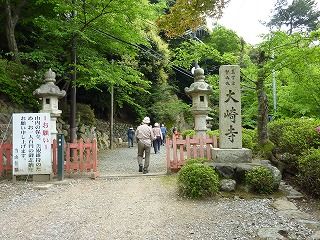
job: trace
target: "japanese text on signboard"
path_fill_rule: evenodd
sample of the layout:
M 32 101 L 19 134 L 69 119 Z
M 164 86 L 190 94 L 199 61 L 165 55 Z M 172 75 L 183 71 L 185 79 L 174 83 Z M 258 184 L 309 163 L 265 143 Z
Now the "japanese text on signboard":
M 14 150 L 13 163 L 13 171 L 15 175 L 28 174 L 41 174 L 48 173 L 48 171 L 51 171 L 51 145 L 50 122 L 50 115 L 46 113 L 33 113 L 29 114 L 13 114 L 13 122 L 14 126 L 13 133 L 13 146 Z

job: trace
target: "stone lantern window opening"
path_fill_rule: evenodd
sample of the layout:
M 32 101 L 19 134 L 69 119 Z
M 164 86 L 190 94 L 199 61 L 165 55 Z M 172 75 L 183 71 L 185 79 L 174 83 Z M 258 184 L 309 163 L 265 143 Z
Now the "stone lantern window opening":
M 50 104 L 50 99 L 48 98 L 45 99 L 46 104 L 50 105 L 48 104 Z
M 205 97 L 204 96 L 200 96 L 200 102 L 204 102 L 205 101 Z

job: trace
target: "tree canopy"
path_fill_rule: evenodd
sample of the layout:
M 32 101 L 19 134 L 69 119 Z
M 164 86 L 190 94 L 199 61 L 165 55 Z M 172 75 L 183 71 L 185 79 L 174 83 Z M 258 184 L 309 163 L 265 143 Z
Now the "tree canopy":
M 188 29 L 194 30 L 201 26 L 205 25 L 205 21 L 206 17 L 214 18 L 217 19 L 221 17 L 223 9 L 230 0 L 177 0 L 173 6 L 169 9 L 169 13 L 160 17 L 156 22 L 159 27 L 165 31 L 167 36 L 172 37 L 179 36 L 183 36 Z
M 295 117 L 304 115 L 318 118 L 319 106 L 317 78 L 319 79 L 319 31 L 303 27 L 298 32 L 295 24 L 290 35 L 283 31 L 272 31 L 264 36 L 262 43 L 256 46 L 247 45 L 235 32 L 215 23 L 212 31 L 200 26 L 208 15 L 218 17 L 227 1 L 215 1 L 214 6 L 210 6 L 211 1 L 202 1 L 203 5 L 198 6 L 201 1 L 172 1 L 122 0 L 84 1 L 7 0 L 0 3 L 0 8 L 7 14 L 0 17 L 1 23 L 8 28 L 13 35 L 8 39 L 6 29 L 1 29 L 0 90 L 16 102 L 35 106 L 36 102 L 32 95 L 33 90 L 39 86 L 44 72 L 50 68 L 57 73 L 57 84 L 62 88 L 68 88 L 73 70 L 73 66 L 77 66 L 77 101 L 91 106 L 100 117 L 107 117 L 110 106 L 110 91 L 112 86 L 114 90 L 116 106 L 115 113 L 138 122 L 148 113 L 153 120 L 173 125 L 179 113 L 189 114 L 188 110 L 191 100 L 183 91 L 194 81 L 191 71 L 192 65 L 195 59 L 205 71 L 207 81 L 213 86 L 214 94 L 210 98 L 211 116 L 217 116 L 218 106 L 218 68 L 224 64 L 240 64 L 241 71 L 243 126 L 254 128 L 260 124 L 259 129 L 265 130 L 270 114 L 275 118 Z M 269 109 L 269 103 L 273 100 L 272 81 L 276 80 L 277 106 L 276 113 Z M 72 42 L 76 38 L 77 62 L 73 64 L 71 58 Z M 165 26 L 175 39 L 166 38 L 159 27 Z M 183 25 L 171 25 L 175 12 L 177 21 L 184 21 Z M 277 8 L 287 10 L 286 1 L 279 1 Z M 192 37 L 178 37 L 178 33 L 183 34 L 189 29 Z M 298 16 L 291 19 L 299 19 L 302 11 L 291 11 Z M 8 19 L 15 20 L 14 16 L 18 16 L 17 21 L 10 25 Z M 10 41 L 16 41 L 16 48 L 10 46 Z M 190 13 L 184 16 L 183 8 Z M 304 1 L 310 3 L 313 7 L 313 1 Z M 292 5 L 300 2 L 295 0 Z M 71 97 L 68 93 L 66 100 Z
M 275 7 L 272 11 L 272 15 L 270 21 L 265 25 L 271 28 L 275 28 L 279 31 L 283 26 L 289 35 L 295 31 L 309 31 L 316 30 L 319 20 L 320 12 L 317 8 L 317 3 L 313 0 L 294 0 L 289 5 L 287 0 L 277 0 Z

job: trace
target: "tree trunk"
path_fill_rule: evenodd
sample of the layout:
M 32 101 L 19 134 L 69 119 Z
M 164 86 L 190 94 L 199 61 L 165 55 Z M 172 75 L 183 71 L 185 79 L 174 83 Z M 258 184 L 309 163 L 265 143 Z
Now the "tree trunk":
M 20 15 L 22 7 L 25 5 L 26 1 L 27 0 L 23 0 L 18 3 L 15 7 L 11 4 L 10 0 L 6 0 L 5 6 L 6 18 L 6 27 L 5 25 L 6 31 L 6 36 L 8 44 L 9 51 L 13 54 L 11 59 L 17 63 L 20 63 L 20 59 L 18 54 L 19 52 L 18 47 L 15 36 L 15 28 L 18 22 Z
M 259 146 L 263 146 L 269 141 L 267 129 L 268 119 L 268 101 L 267 97 L 264 83 L 265 79 L 265 75 L 264 64 L 266 59 L 265 57 L 265 53 L 261 52 L 259 57 L 258 74 L 258 78 L 256 84 L 256 88 L 258 104 L 258 144 Z

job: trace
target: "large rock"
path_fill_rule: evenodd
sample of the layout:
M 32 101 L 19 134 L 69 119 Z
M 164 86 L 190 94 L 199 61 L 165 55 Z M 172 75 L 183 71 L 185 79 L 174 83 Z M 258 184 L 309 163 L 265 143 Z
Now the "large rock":
M 210 165 L 215 168 L 215 169 L 221 178 L 231 179 L 235 179 L 236 177 L 236 171 L 235 173 L 236 164 L 228 163 L 212 163 L 208 164 Z
M 273 166 L 272 166 L 268 160 L 255 160 L 250 163 L 225 163 L 209 162 L 205 162 L 204 164 L 212 167 L 218 174 L 221 178 L 226 179 L 233 179 L 237 181 L 237 183 L 241 183 L 244 182 L 246 172 L 253 169 L 253 168 L 261 166 L 265 167 L 271 171 L 274 181 L 274 185 L 276 189 L 279 188 L 282 177 L 280 170 Z
M 219 187 L 221 191 L 230 192 L 231 192 L 235 191 L 236 185 L 236 181 L 232 179 L 224 179 L 220 181 Z
M 274 183 L 275 188 L 278 189 L 280 185 L 280 183 L 282 179 L 282 175 L 279 169 L 274 166 L 273 166 L 269 164 L 270 165 L 264 166 L 271 171 L 273 177 Z

